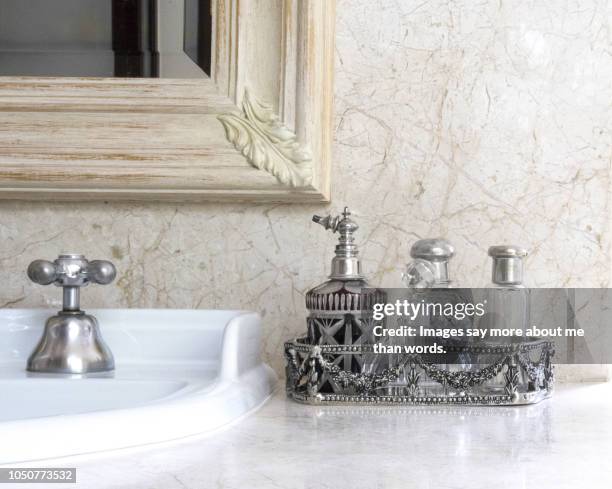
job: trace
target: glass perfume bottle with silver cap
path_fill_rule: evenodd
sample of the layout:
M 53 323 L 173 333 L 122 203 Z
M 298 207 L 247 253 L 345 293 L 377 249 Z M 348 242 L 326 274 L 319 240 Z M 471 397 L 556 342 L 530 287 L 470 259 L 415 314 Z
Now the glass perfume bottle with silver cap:
M 506 328 L 522 331 L 524 333 L 529 324 L 530 318 L 530 301 L 529 290 L 523 285 L 524 265 L 524 259 L 527 255 L 527 250 L 521 246 L 513 245 L 496 245 L 489 248 L 488 253 L 492 260 L 492 281 L 487 296 L 487 327 Z
M 398 289 L 400 295 L 399 299 L 415 303 L 425 302 L 426 303 L 451 301 L 455 299 L 456 291 L 446 290 L 452 287 L 450 276 L 450 261 L 455 254 L 455 249 L 449 241 L 443 238 L 427 238 L 416 241 L 409 250 L 412 261 L 408 263 L 402 276 L 404 283 L 409 291 Z M 420 313 L 418 319 L 410 322 L 413 327 L 445 327 L 445 318 L 431 316 L 426 312 Z M 408 344 L 414 343 L 415 338 L 405 338 Z
M 410 254 L 413 259 L 406 267 L 403 278 L 405 284 L 411 291 L 409 299 L 415 302 L 424 301 L 428 303 L 448 304 L 467 303 L 474 302 L 469 289 L 457 289 L 450 276 L 450 261 L 455 255 L 455 248 L 449 241 L 443 238 L 429 238 L 416 241 L 411 248 Z M 423 314 L 419 318 L 419 323 L 425 326 L 437 329 L 466 329 L 472 326 L 471 318 L 466 317 L 462 319 L 440 315 L 434 316 Z M 452 369 L 456 364 L 461 368 L 471 368 L 471 359 L 469 353 L 461 352 L 457 354 L 446 354 L 448 363 L 444 364 L 444 369 Z M 452 338 L 446 339 L 439 338 L 444 344 L 453 344 L 458 342 Z M 461 337 L 460 341 L 465 342 L 465 338 Z
M 450 260 L 455 256 L 455 248 L 449 241 L 443 238 L 430 238 L 420 240 L 413 244 L 410 254 L 413 259 L 407 266 L 402 277 L 406 286 L 410 289 L 415 289 L 412 293 L 412 300 L 427 300 L 447 303 L 472 302 L 472 296 L 468 289 L 457 289 L 450 277 Z M 444 325 L 450 319 L 438 317 L 432 319 L 437 322 L 437 327 L 468 327 L 469 322 L 453 318 L 450 325 Z M 420 320 L 427 320 L 424 316 Z

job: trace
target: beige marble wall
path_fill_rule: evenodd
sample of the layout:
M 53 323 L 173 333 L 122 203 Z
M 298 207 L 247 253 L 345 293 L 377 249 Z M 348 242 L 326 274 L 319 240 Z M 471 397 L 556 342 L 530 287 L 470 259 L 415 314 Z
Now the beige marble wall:
M 338 0 L 333 210 L 348 204 L 357 215 L 364 266 L 373 283 L 396 286 L 411 243 L 418 238 L 442 235 L 451 239 L 459 250 L 453 266 L 455 277 L 468 287 L 488 283 L 488 245 L 510 241 L 529 247 L 528 280 L 534 286 L 609 286 L 611 270 L 609 212 L 612 148 L 612 112 L 611 5 L 606 1 L 444 1 Z M 261 312 L 266 328 L 265 352 L 270 363 L 280 370 L 282 341 L 305 330 L 304 292 L 325 278 L 336 239 L 309 221 L 311 214 L 328 210 L 321 206 L 279 206 L 131 204 L 59 204 L 0 202 L 0 307 L 58 306 L 59 290 L 29 285 L 24 272 L 32 258 L 54 258 L 59 252 L 75 250 L 95 258 L 113 258 L 120 271 L 116 285 L 89 288 L 82 299 L 86 307 L 248 308 Z M 574 378 L 594 375 L 591 370 L 570 373 Z

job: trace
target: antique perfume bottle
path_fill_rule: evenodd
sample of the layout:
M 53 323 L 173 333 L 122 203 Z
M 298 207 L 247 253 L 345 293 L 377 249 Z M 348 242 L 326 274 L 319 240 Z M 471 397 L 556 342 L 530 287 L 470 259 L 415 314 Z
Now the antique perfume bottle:
M 514 245 L 498 245 L 489 247 L 488 253 L 492 260 L 492 282 L 489 286 L 487 297 L 488 304 L 487 309 L 487 327 L 492 328 L 507 328 L 524 332 L 529 325 L 530 317 L 530 300 L 529 291 L 523 284 L 524 259 L 527 255 L 527 251 L 522 247 Z
M 427 304 L 454 299 L 456 291 L 450 290 L 451 284 L 449 263 L 455 253 L 455 249 L 448 240 L 441 238 L 428 238 L 415 241 L 410 250 L 410 255 L 412 259 L 406 266 L 402 278 L 408 290 L 402 290 L 402 298 L 414 303 L 423 303 Z M 445 318 L 432 316 L 429 312 L 423 312 L 410 324 L 417 328 L 421 325 L 425 327 L 445 327 Z M 419 339 L 407 338 L 405 344 L 412 344 L 416 341 L 420 344 Z
M 341 216 L 313 217 L 313 221 L 321 225 L 327 230 L 339 234 L 339 240 L 331 266 L 331 273 L 328 280 L 308 291 L 306 295 L 306 306 L 309 312 L 307 322 L 309 343 L 319 345 L 359 345 L 373 342 L 372 322 L 368 313 L 376 302 L 384 302 L 384 295 L 370 286 L 362 273 L 357 247 L 354 242 L 354 234 L 359 226 L 351 219 L 349 209 L 345 208 Z M 373 365 L 363 365 L 368 360 L 355 355 L 347 355 L 337 364 L 344 369 L 352 372 L 372 369 Z
M 443 238 L 428 238 L 416 241 L 411 248 L 410 255 L 413 260 L 407 264 L 402 278 L 408 289 L 407 294 L 410 300 L 417 302 L 422 301 L 429 304 L 464 304 L 473 302 L 471 291 L 467 289 L 457 289 L 450 276 L 450 262 L 455 254 L 455 248 L 449 241 Z M 423 314 L 419 319 L 419 323 L 434 329 L 466 329 L 472 327 L 472 320 L 468 317 L 460 318 L 449 317 L 438 314 Z M 458 353 L 448 353 L 442 358 L 431 358 L 432 362 L 444 360 L 443 365 L 445 369 L 452 369 L 454 364 L 458 365 L 465 370 L 471 368 L 471 359 L 469 354 L 465 352 Z M 437 338 L 438 341 L 446 345 L 460 344 L 466 341 L 462 336 L 460 340 L 449 338 Z

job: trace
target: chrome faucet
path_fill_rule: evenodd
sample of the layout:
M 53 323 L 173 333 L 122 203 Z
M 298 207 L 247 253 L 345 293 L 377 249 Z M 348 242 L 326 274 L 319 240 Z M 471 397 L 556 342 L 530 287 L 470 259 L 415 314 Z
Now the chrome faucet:
M 55 261 L 35 260 L 29 266 L 27 272 L 29 278 L 34 282 L 41 285 L 53 284 L 63 288 L 63 308 L 58 314 L 49 318 L 46 322 L 42 338 L 28 359 L 27 371 L 48 373 L 81 374 L 114 370 L 113 355 L 101 337 L 98 322 L 95 317 L 80 310 L 80 289 L 90 283 L 103 284 L 110 284 L 116 278 L 116 270 L 112 262 L 99 260 L 89 261 L 82 255 L 76 254 L 62 254 Z

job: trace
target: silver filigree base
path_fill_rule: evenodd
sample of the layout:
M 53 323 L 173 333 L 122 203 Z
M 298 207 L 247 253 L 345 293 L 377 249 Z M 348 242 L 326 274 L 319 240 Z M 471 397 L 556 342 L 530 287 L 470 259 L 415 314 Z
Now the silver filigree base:
M 550 397 L 554 389 L 553 342 L 542 340 L 509 339 L 505 344 L 453 344 L 446 347 L 448 359 L 453 359 L 453 363 L 443 364 L 430 362 L 427 357 L 419 355 L 390 355 L 373 353 L 372 345 L 311 345 L 305 337 L 285 343 L 287 383 L 287 396 L 299 402 L 311 404 L 444 405 L 518 405 L 533 404 Z M 346 370 L 339 365 L 355 365 L 351 370 Z

